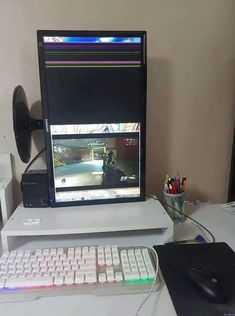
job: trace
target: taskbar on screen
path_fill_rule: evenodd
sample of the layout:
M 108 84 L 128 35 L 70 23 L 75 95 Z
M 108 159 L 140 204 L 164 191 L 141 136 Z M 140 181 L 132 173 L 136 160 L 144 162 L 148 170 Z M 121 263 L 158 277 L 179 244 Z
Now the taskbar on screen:
M 58 203 L 68 202 L 83 201 L 104 200 L 112 199 L 131 198 L 139 198 L 140 196 L 140 188 L 138 187 L 135 187 L 131 188 L 115 188 L 105 189 L 83 190 L 72 191 L 56 192 L 55 195 L 55 202 Z

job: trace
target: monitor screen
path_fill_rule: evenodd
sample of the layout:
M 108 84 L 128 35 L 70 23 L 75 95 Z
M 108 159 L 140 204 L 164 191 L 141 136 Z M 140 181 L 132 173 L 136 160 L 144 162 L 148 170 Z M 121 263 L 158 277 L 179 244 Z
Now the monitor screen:
M 64 31 L 38 31 L 39 63 L 44 125 L 46 143 L 49 187 L 49 197 L 51 206 L 135 201 L 144 200 L 145 190 L 145 142 L 146 94 L 146 32 Z

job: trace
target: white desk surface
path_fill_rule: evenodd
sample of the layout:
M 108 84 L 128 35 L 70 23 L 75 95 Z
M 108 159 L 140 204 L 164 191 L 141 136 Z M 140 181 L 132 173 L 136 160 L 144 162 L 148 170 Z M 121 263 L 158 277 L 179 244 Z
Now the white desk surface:
M 32 315 L 37 316 L 42 315 L 71 316 L 75 315 L 94 316 L 121 316 L 119 315 L 128 316 L 135 315 L 137 309 L 142 301 L 146 296 L 146 294 L 137 294 L 135 295 L 130 295 L 108 296 L 98 297 L 87 295 L 48 298 L 44 298 L 31 302 L 6 303 L 0 304 L 0 315 L 16 316 L 25 316 Z M 217 241 L 226 241 L 235 251 L 235 216 L 228 213 L 217 205 L 211 205 L 194 209 L 189 211 L 188 214 L 206 226 L 215 236 Z M 160 316 L 164 315 L 169 316 L 176 316 L 175 311 L 166 286 L 164 284 L 161 289 L 156 293 L 155 292 L 144 306 L 140 314 L 146 316 Z
M 215 237 L 217 242 L 226 242 L 235 252 L 235 216 L 229 213 L 223 209 L 218 205 L 207 205 L 209 206 L 199 207 L 194 209 L 188 210 L 187 214 L 204 225 L 205 227 L 211 231 Z M 211 239 L 210 234 L 207 234 L 210 241 Z

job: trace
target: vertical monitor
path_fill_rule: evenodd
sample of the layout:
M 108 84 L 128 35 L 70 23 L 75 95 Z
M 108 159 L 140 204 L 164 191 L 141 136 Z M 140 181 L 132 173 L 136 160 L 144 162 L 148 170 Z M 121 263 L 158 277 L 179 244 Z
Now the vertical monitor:
M 145 153 L 146 89 L 146 33 L 141 31 L 108 31 L 38 31 L 39 70 L 40 70 L 41 89 L 46 146 L 50 205 L 57 206 L 138 201 L 144 200 L 145 194 Z

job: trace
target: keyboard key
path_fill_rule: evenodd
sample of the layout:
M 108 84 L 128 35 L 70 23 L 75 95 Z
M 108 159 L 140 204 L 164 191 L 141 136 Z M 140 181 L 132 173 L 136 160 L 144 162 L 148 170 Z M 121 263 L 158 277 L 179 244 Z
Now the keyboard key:
M 40 268 L 40 272 L 42 273 L 46 272 L 48 268 L 46 267 L 48 266 L 44 266 Z M 24 271 L 27 272 L 27 270 Z
M 84 273 L 78 273 L 80 272 L 76 273 L 75 278 L 75 283 L 78 284 L 84 284 L 85 280 L 84 282 Z
M 120 272 L 115 272 L 115 279 L 117 282 L 121 282 L 123 279 L 122 273 Z
M 60 254 L 60 255 L 59 259 L 62 260 L 66 260 L 67 258 L 65 253 L 64 253 Z
M 149 264 L 146 266 L 149 278 L 153 278 L 156 277 L 156 273 L 153 267 L 151 267 L 153 266 Z
M 85 282 L 88 283 L 96 283 L 97 281 L 96 272 L 90 272 L 92 273 L 87 273 L 85 276 Z
M 74 283 L 74 276 L 72 275 L 67 275 L 66 277 L 65 275 L 64 284 L 70 285 Z
M 121 260 L 123 265 L 129 265 L 129 260 L 127 259 L 123 259 Z
M 103 266 L 105 263 L 105 259 L 103 255 L 99 255 L 98 258 L 98 265 Z
M 102 246 L 98 246 L 97 250 L 99 254 L 99 252 L 103 252 L 102 253 L 104 252 L 104 247 Z
M 74 271 L 78 271 L 79 269 L 79 265 L 77 264 L 73 264 L 75 265 L 71 265 L 71 269 Z
M 121 257 L 123 257 L 127 258 L 127 251 L 125 250 L 121 250 L 120 255 L 121 253 Z
M 141 279 L 147 279 L 148 277 L 147 271 L 146 270 L 142 270 L 141 269 L 140 274 Z
M 23 257 L 25 258 L 20 257 L 16 257 L 14 261 L 16 263 L 24 262 L 28 262 L 29 261 L 29 257 Z
M 4 288 L 5 284 L 5 280 L 4 279 L 0 279 L 0 289 Z
M 114 271 L 112 267 L 107 267 L 106 269 L 106 273 L 113 273 Z
M 105 252 L 111 252 L 111 248 L 110 245 L 106 245 L 104 246 Z
M 124 265 L 121 267 L 123 267 L 123 271 L 126 272 L 130 272 L 130 268 L 129 264 Z
M 53 261 L 49 261 L 48 263 L 48 267 L 55 265 L 54 264 L 54 262 Z M 33 266 L 33 265 L 32 264 L 32 266 Z
M 68 255 L 68 259 L 71 259 L 69 260 L 74 259 L 74 253 L 69 253 Z
M 59 260 L 59 256 L 60 255 L 56 254 L 52 256 L 52 260 L 55 261 Z
M 130 265 L 136 265 L 136 261 L 134 259 L 130 259 L 132 260 L 129 260 Z
M 58 266 L 60 265 L 56 266 L 56 271 L 58 272 L 63 271 L 63 266 L 62 265 Z
M 113 273 L 109 273 L 108 275 L 107 273 L 107 281 L 109 282 L 113 282 L 115 280 L 114 275 Z
M 72 259 L 70 263 L 72 264 L 70 265 L 74 265 L 78 263 L 76 259 Z
M 114 280 L 114 271 L 112 267 L 107 267 L 106 269 L 107 281 L 109 282 L 113 282 Z
M 88 254 L 88 247 L 83 247 L 82 250 L 82 255 L 85 256 Z
M 45 256 L 49 255 L 49 249 L 44 249 L 43 252 L 44 257 Z
M 74 258 L 76 259 L 80 259 L 81 257 L 81 253 L 75 253 Z
M 12 258 L 16 257 L 17 252 L 15 251 L 11 251 L 9 255 L 9 257 L 13 257 Z
M 9 255 L 10 254 L 9 251 L 4 251 L 2 254 L 1 258 L 7 258 Z
M 55 270 L 55 266 L 53 265 L 51 266 L 49 266 L 48 269 L 49 272 L 54 272 Z
M 104 273 L 100 273 L 98 277 L 99 283 L 105 283 L 107 281 L 106 276 L 106 274 Z
M 125 273 L 124 271 L 124 277 L 126 281 L 127 279 L 127 281 L 140 279 L 140 277 L 139 273 L 133 272 L 127 272 Z
M 120 260 L 118 259 L 113 259 L 113 264 L 115 265 L 119 265 L 120 264 Z
M 67 264 L 63 266 L 64 271 L 67 271 L 71 270 L 71 265 L 69 265 Z
M 57 275 L 54 279 L 54 285 L 58 285 L 57 286 L 65 284 L 64 283 L 64 277 L 59 275 Z
M 57 250 L 57 254 L 60 255 L 64 253 L 64 249 L 62 248 L 58 248 Z
M 94 254 L 95 256 L 96 248 L 93 246 L 92 245 L 89 249 L 90 254 Z
M 111 248 L 113 253 L 116 252 L 118 253 L 118 246 L 116 245 L 112 245 Z
M 51 248 L 53 249 L 50 249 L 50 255 L 55 255 L 57 252 L 55 248 Z
M 35 273 L 35 277 L 38 278 L 42 277 L 42 273 Z M 25 277 L 23 273 L 22 278 L 24 278 Z M 20 276 L 19 275 L 19 277 L 20 277 Z
M 36 249 L 35 254 L 37 256 L 41 256 L 42 254 L 42 250 L 40 249 Z
M 53 285 L 53 278 L 51 277 L 40 277 L 38 278 L 9 278 L 6 282 L 5 286 L 6 288 L 25 287 L 44 286 L 48 286 Z
M 110 255 L 105 255 L 105 261 L 106 265 L 111 265 L 112 263 L 112 256 Z

